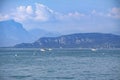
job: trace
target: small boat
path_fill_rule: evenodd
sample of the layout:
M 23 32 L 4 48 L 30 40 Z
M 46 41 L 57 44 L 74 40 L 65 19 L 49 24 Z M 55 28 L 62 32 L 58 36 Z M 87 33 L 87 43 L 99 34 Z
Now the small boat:
M 51 51 L 53 49 L 49 48 L 48 47 L 48 51 Z
M 92 48 L 91 51 L 96 51 L 97 49 Z
M 40 51 L 44 52 L 46 50 L 44 49 L 40 49 Z
M 17 57 L 17 54 L 15 54 L 15 57 Z

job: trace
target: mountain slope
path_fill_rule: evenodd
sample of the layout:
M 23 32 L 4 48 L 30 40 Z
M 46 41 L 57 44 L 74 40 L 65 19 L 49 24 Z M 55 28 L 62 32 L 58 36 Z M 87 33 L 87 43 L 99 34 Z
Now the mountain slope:
M 22 24 L 19 23 L 14 21 L 15 20 L 8 20 L 6 21 L 1 21 L 0 24 L 0 46 L 3 46 L 1 47 L 6 46 L 10 46 L 23 42 L 30 42 L 30 38 L 29 40 L 30 36 L 29 33 L 23 28 Z
M 25 42 L 23 43 L 28 42 L 32 42 L 36 40 L 36 39 L 40 39 L 39 38 L 44 36 L 45 37 L 57 36 L 61 34 L 54 32 L 55 33 L 51 32 L 50 32 L 43 30 L 39 29 L 35 29 L 28 31 L 27 31 L 23 28 L 22 24 L 13 20 L 7 20 L 5 21 L 0 21 L 0 47 L 5 47 L 12 46 L 16 44 L 22 43 Z
M 94 33 L 93 33 L 81 33 L 77 34 L 65 35 L 58 37 L 44 37 L 39 39 L 33 43 L 24 43 L 15 45 L 15 47 L 34 47 L 49 48 L 61 48 L 59 47 L 68 48 L 120 48 L 120 36 L 111 34 Z

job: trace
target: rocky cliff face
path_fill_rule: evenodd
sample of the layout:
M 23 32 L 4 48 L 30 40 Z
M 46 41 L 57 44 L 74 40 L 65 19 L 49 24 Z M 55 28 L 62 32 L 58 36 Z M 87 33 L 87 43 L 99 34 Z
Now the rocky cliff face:
M 15 45 L 15 47 L 24 47 L 22 48 L 28 47 L 32 47 L 47 48 L 62 48 L 60 47 L 65 48 L 120 48 L 120 36 L 116 35 L 109 34 L 95 33 L 79 33 L 79 34 L 63 35 L 64 36 L 54 37 L 44 37 L 39 39 L 33 43 L 24 43 Z

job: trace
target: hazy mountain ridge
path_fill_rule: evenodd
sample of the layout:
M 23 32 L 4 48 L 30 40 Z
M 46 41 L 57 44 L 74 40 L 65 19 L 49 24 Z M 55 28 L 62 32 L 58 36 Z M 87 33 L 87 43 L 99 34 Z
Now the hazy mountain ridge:
M 5 21 L 1 21 L 0 24 L 0 46 L 9 46 L 14 45 L 18 43 L 25 42 L 30 42 L 30 38 L 29 40 L 30 36 L 30 34 L 21 26 L 23 25 L 19 23 L 14 21 L 15 20 L 9 20 Z
M 25 48 L 26 46 L 26 48 L 30 47 L 43 48 L 62 48 L 60 47 L 65 48 L 120 48 L 120 36 L 118 35 L 109 34 L 95 33 L 79 33 L 77 34 L 65 35 L 57 37 L 44 37 L 39 39 L 33 43 L 24 43 L 15 45 L 14 47 Z
M 28 31 L 25 29 L 24 29 L 22 24 L 13 20 L 13 19 L 10 20 L 0 21 L 0 47 L 5 47 L 12 46 L 16 44 L 25 43 L 29 43 L 34 41 L 40 38 L 40 37 L 47 36 L 45 37 L 49 36 L 53 36 L 54 34 L 54 36 L 59 35 L 61 34 L 57 34 L 50 32 L 44 31 L 39 29 L 38 31 L 38 28 L 36 32 L 36 30 L 34 31 L 35 30 Z

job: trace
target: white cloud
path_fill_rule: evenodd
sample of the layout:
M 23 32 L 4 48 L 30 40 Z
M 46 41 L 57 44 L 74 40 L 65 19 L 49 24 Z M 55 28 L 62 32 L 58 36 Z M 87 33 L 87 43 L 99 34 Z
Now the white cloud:
M 59 19 L 62 20 L 74 20 L 72 19 L 77 20 L 82 19 L 80 18 L 87 16 L 84 14 L 80 13 L 76 11 L 77 12 L 71 12 L 67 14 L 59 14 Z
M 55 12 L 54 11 L 50 9 L 46 6 L 45 5 L 36 3 L 35 5 L 35 9 L 33 10 L 32 6 L 21 6 L 17 7 L 16 12 L 12 13 L 12 16 L 15 20 L 20 21 L 30 20 L 41 21 L 47 21 L 51 20 L 51 17 L 52 19 L 55 15 Z
M 97 10 L 93 10 L 91 13 L 92 16 L 97 16 L 102 17 L 106 18 L 104 17 L 108 18 L 111 17 L 109 18 L 120 19 L 120 8 L 117 8 L 115 7 L 109 10 L 109 11 L 105 13 L 96 11 Z
M 113 7 L 115 8 L 112 8 L 108 14 L 109 17 L 111 17 L 115 18 L 120 19 L 120 8 Z
M 68 15 L 69 17 L 78 18 L 85 16 L 86 15 L 78 12 L 73 12 L 75 13 L 69 13 Z
M 33 12 L 32 6 L 28 6 L 26 7 L 26 11 L 28 14 L 32 14 Z
M 19 22 L 24 21 L 30 19 L 31 19 L 33 12 L 32 6 L 20 6 L 16 8 L 16 12 L 14 12 L 10 14 L 12 18 L 16 20 L 17 21 L 21 21 Z
M 46 6 L 45 5 L 36 3 L 35 17 L 35 20 L 46 21 L 48 21 L 53 14 L 54 14 L 53 10 L 50 9 Z
M 106 16 L 106 14 L 101 12 L 97 12 L 96 10 L 92 10 L 91 15 L 94 16 Z
M 11 18 L 16 20 L 17 21 L 23 22 L 27 20 L 31 20 L 41 22 L 42 20 L 42 22 L 54 20 L 70 20 L 74 19 L 78 20 L 84 17 L 93 16 L 91 17 L 95 16 L 106 17 L 118 18 L 119 20 L 120 16 L 120 8 L 113 8 L 107 13 L 98 12 L 95 10 L 91 11 L 90 15 L 85 14 L 75 11 L 77 12 L 71 12 L 67 14 L 63 14 L 58 12 L 56 12 L 44 5 L 39 3 L 36 3 L 34 9 L 33 6 L 27 5 L 29 6 L 20 6 L 16 8 L 14 12 L 10 12 L 10 14 L 8 14 L 0 15 L 0 20 L 5 20 Z
M 2 16 L 2 20 L 4 18 L 8 19 L 6 18 L 11 18 L 16 20 L 17 21 L 23 22 L 27 20 L 31 20 L 41 22 L 39 21 L 46 22 L 44 21 L 59 20 L 63 20 L 68 19 L 66 20 L 71 19 L 79 19 L 84 16 L 85 16 L 85 15 L 78 12 L 77 11 L 72 13 L 73 12 L 66 14 L 64 14 L 56 12 L 46 6 L 42 4 L 36 3 L 35 6 L 34 10 L 33 7 L 29 5 L 27 6 L 20 6 L 15 9 L 17 11 L 12 12 L 9 14 Z
M 19 6 L 18 8 L 17 6 L 17 11 L 20 12 L 25 12 L 26 11 L 26 7 L 24 6 Z
M 73 17 L 77 17 L 80 16 L 78 17 L 84 16 L 86 15 L 82 14 L 81 14 L 77 12 L 73 12 L 75 13 L 70 13 L 67 15 Z
M 18 13 L 23 13 L 32 14 L 33 12 L 32 6 L 20 6 L 16 8 L 17 13 L 20 12 Z
M 10 16 L 8 15 L 4 15 L 0 14 L 0 21 L 6 20 L 10 18 Z

